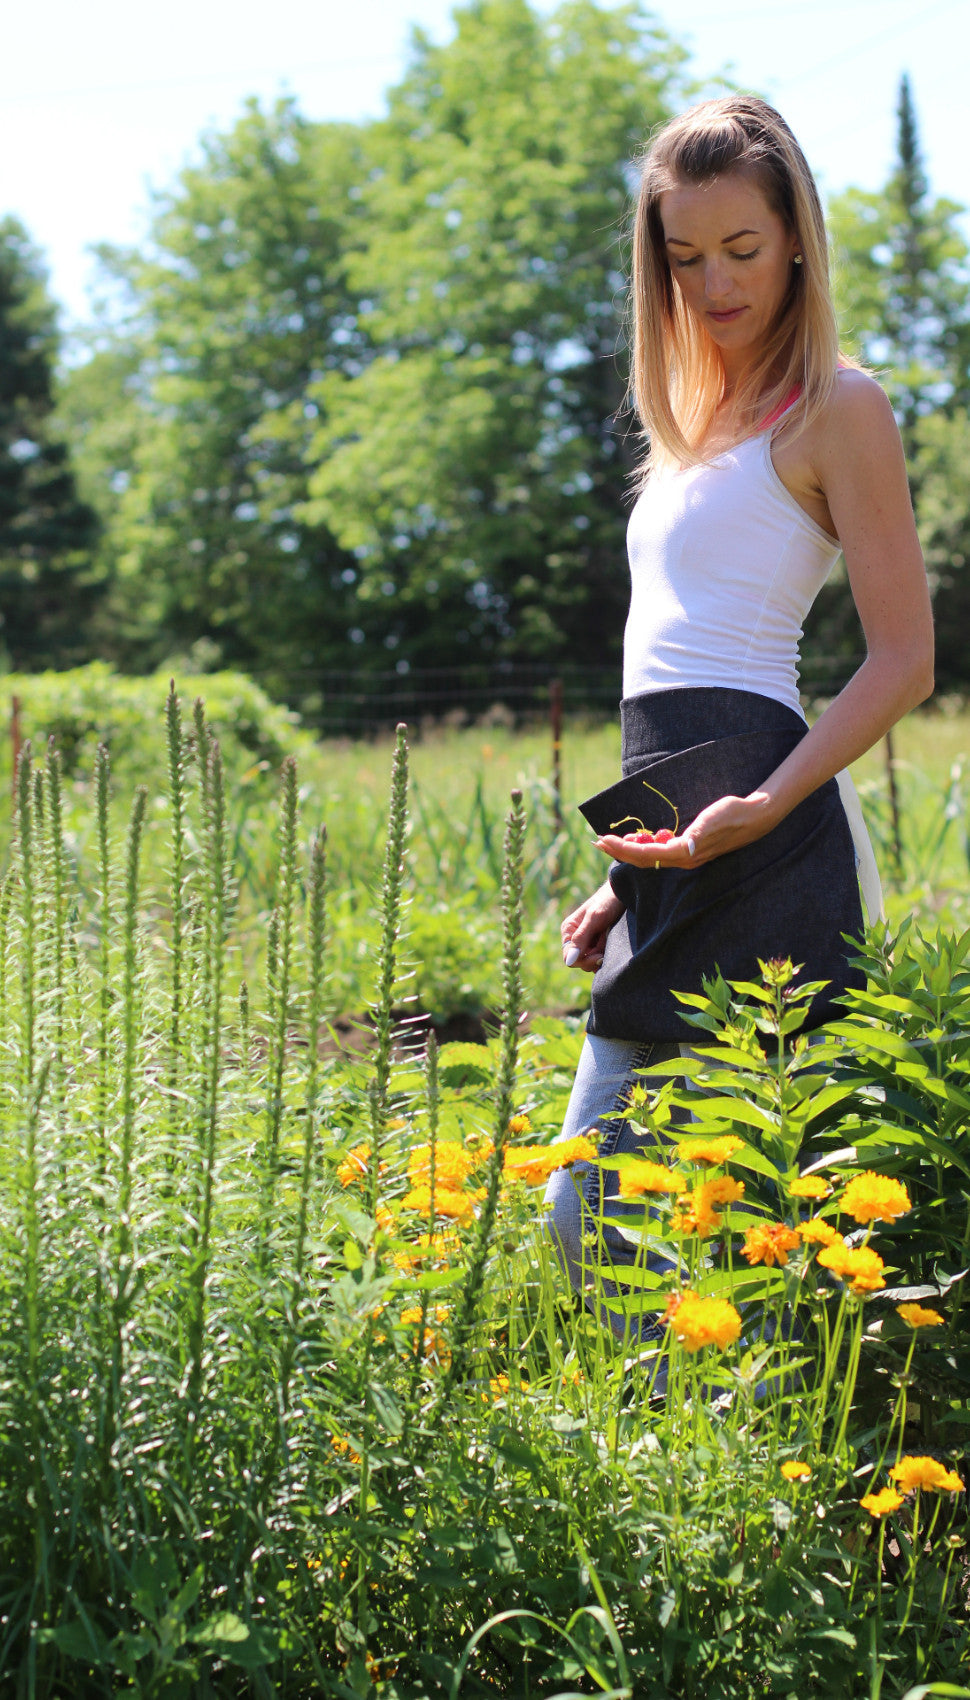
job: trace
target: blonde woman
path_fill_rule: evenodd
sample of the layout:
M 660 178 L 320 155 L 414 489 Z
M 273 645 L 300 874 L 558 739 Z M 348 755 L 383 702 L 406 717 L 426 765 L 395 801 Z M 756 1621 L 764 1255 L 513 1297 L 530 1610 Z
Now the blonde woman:
M 633 1137 L 619 1113 L 642 1070 L 685 1049 L 693 1034 L 673 993 L 700 990 L 703 975 L 756 978 L 758 958 L 792 957 L 806 981 L 828 982 L 813 1003 L 809 1026 L 828 1019 L 841 992 L 857 982 L 844 938 L 862 934 L 858 868 L 872 919 L 879 908 L 878 880 L 846 768 L 932 690 L 932 619 L 899 435 L 888 399 L 874 379 L 840 355 L 829 283 L 826 233 L 817 189 L 798 143 L 777 111 L 756 97 L 737 95 L 703 103 L 658 133 L 644 159 L 633 244 L 633 397 L 649 450 L 627 534 L 633 592 L 625 635 L 622 716 L 624 781 L 585 806 L 612 867 L 604 884 L 563 919 L 564 960 L 593 975 L 590 1021 L 563 1137 L 597 1128 L 602 1155 L 633 1148 Z M 800 706 L 796 668 L 802 621 L 841 552 L 866 641 L 866 661 L 809 730 Z M 615 1172 L 554 1173 L 548 1195 L 552 1236 L 575 1288 L 588 1286 L 587 1208 L 621 1220 Z M 606 1252 L 621 1271 L 637 1254 L 618 1226 L 605 1231 Z M 665 840 L 637 841 L 629 832 L 642 823 Z M 617 1333 L 630 1326 L 619 1306 L 606 1317 Z

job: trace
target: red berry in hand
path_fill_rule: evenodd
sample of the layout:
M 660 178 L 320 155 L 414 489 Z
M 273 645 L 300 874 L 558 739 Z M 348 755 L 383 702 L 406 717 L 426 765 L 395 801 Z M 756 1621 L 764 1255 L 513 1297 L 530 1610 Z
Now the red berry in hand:
M 642 844 L 654 842 L 654 834 L 647 830 L 639 830 L 633 836 L 636 843 Z
M 654 836 L 654 841 L 663 844 L 669 842 L 675 835 L 669 828 L 660 828 Z

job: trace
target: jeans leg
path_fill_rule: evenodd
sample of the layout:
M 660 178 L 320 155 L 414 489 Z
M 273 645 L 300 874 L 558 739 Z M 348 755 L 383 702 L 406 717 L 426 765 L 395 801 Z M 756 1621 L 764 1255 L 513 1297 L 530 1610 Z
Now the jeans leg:
M 643 1206 L 618 1201 L 619 1174 L 585 1162 L 553 1172 L 546 1191 L 547 1224 L 556 1252 L 574 1290 L 588 1298 L 598 1264 L 619 1269 L 644 1261 L 640 1244 L 623 1234 L 620 1223 L 625 1214 L 643 1222 Z M 622 1114 L 635 1084 L 649 1085 L 649 1065 L 680 1055 L 678 1044 L 609 1040 L 587 1034 L 561 1138 L 597 1131 L 599 1156 L 606 1157 L 642 1151 L 653 1146 L 652 1136 L 636 1132 Z M 661 1338 L 663 1328 L 654 1318 L 631 1316 L 603 1304 L 600 1317 L 617 1336 L 643 1341 Z M 619 1296 L 620 1285 L 600 1276 L 603 1297 Z M 663 1272 L 670 1264 L 648 1253 L 645 1266 Z M 607 1217 L 600 1229 L 596 1217 Z

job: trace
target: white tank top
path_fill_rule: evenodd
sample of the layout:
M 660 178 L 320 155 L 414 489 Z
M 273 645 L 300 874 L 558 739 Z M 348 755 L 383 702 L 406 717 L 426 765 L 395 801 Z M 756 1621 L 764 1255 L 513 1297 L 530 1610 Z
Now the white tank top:
M 798 649 L 804 619 L 840 552 L 840 546 L 801 508 L 779 478 L 771 459 L 770 427 L 700 466 L 653 474 L 632 511 L 627 535 L 633 593 L 624 638 L 623 696 L 686 686 L 719 686 L 752 691 L 780 701 L 801 715 L 797 681 Z

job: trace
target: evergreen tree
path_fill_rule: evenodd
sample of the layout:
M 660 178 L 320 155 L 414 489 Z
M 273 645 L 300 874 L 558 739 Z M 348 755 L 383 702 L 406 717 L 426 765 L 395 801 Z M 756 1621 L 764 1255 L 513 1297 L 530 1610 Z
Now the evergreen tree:
M 78 495 L 67 447 L 53 432 L 53 377 L 57 348 L 55 310 L 47 294 L 40 260 L 22 225 L 11 217 L 0 221 L 0 653 L 9 666 L 22 669 L 68 665 L 90 657 L 89 623 L 101 590 L 91 570 L 91 553 L 98 533 L 95 513 Z

